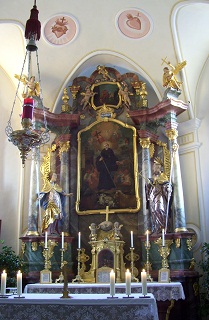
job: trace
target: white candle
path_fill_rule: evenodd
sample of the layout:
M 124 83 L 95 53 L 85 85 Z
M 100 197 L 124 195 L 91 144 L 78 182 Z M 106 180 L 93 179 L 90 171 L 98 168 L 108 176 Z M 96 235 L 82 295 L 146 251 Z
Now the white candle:
M 144 269 L 143 269 L 141 273 L 142 290 L 142 295 L 147 295 L 147 274 Z
M 165 231 L 166 230 L 162 229 L 162 246 L 165 246 Z
M 113 296 L 115 295 L 115 274 L 114 270 L 111 270 L 110 275 L 110 295 Z
M 81 247 L 81 232 L 79 232 L 78 235 L 78 249 L 82 248 Z
M 146 244 L 148 248 L 149 245 L 149 231 L 147 229 L 146 234 Z
M 131 248 L 135 247 L 133 245 L 133 231 L 131 231 Z
M 64 249 L 64 232 L 62 232 L 62 249 Z
M 6 293 L 6 287 L 7 273 L 4 271 L 6 270 L 4 270 L 1 275 L 1 295 L 5 295 Z
M 127 268 L 127 270 L 125 274 L 126 288 L 126 295 L 129 295 L 127 296 L 131 295 L 131 274 L 129 270 Z
M 45 247 L 47 250 L 48 245 L 47 247 L 47 232 L 45 232 Z
M 17 295 L 21 296 L 22 294 L 22 274 L 20 270 L 19 270 L 17 274 Z

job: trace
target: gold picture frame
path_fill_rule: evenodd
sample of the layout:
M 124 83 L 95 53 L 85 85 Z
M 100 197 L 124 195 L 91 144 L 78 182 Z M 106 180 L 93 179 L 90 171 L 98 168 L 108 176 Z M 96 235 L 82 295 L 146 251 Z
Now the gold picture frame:
M 91 105 L 94 110 L 98 110 L 99 109 L 103 106 L 111 107 L 117 109 L 121 106 L 122 102 L 122 98 L 120 92 L 121 86 L 119 82 L 107 81 L 103 81 L 105 82 L 94 83 L 91 87 L 91 91 L 94 93 L 91 98 Z
M 79 215 L 92 214 L 98 214 L 108 206 L 109 213 L 115 212 L 116 213 L 135 213 L 139 211 L 140 205 L 138 178 L 138 166 L 136 132 L 136 128 L 132 126 L 115 119 L 109 118 L 105 118 L 95 122 L 78 132 L 78 157 L 77 192 L 76 211 Z M 104 160 L 103 151 L 107 150 L 105 146 L 108 144 L 108 157 L 114 159 L 110 165 Z M 114 161 L 114 169 L 112 164 Z

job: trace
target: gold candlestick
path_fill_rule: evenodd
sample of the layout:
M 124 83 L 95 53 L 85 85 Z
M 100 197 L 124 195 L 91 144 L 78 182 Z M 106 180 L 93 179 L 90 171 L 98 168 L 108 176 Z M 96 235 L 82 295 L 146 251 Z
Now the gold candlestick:
M 71 298 L 70 294 L 69 296 L 68 285 L 68 273 L 69 271 L 67 266 L 67 262 L 65 260 L 63 263 L 62 269 L 64 276 L 63 275 L 64 279 L 63 292 L 63 296 L 59 297 L 62 298 Z
M 78 253 L 78 259 L 77 257 L 78 263 L 77 272 L 76 279 L 75 277 L 72 281 L 72 283 L 79 282 L 77 283 L 83 282 L 85 281 L 81 278 L 80 274 L 80 270 L 81 266 L 80 268 L 81 262 L 81 250 L 83 249 L 79 248 L 77 249 Z
M 146 260 L 145 267 L 147 275 L 147 281 L 152 282 L 153 280 L 153 279 L 150 274 L 151 266 L 151 264 L 149 260 L 149 253 L 151 245 L 150 246 L 150 241 L 146 242 L 145 241 L 146 255 Z
M 173 242 L 173 240 L 165 240 L 164 243 L 165 245 L 163 246 L 162 240 L 160 237 L 159 239 L 154 242 L 159 246 L 159 250 L 158 250 L 162 258 L 162 268 L 164 268 L 168 269 L 169 267 L 168 261 L 168 257 L 170 254 L 170 247 Z
M 138 271 L 135 267 L 135 261 L 139 260 L 139 255 L 135 253 L 134 252 L 135 248 L 134 247 L 130 247 L 130 253 L 129 253 L 124 257 L 129 261 L 130 261 L 131 278 L 131 281 L 139 282 L 139 280 L 135 277 L 138 276 Z
M 62 269 L 64 265 L 64 253 L 65 249 L 63 248 L 60 249 L 61 253 L 61 270 L 63 270 Z M 55 283 L 62 283 L 64 281 L 64 277 L 63 272 L 61 271 L 59 277 L 59 278 L 55 280 Z
M 50 260 L 54 253 L 54 248 L 57 244 L 56 242 L 49 240 L 48 239 L 47 246 L 48 247 L 45 247 L 45 243 L 43 241 L 41 242 L 40 243 L 41 246 L 43 246 L 43 252 L 42 252 L 44 259 L 44 271 L 43 269 L 40 273 L 40 283 L 52 283 L 51 271 L 50 270 L 51 266 L 51 262 Z

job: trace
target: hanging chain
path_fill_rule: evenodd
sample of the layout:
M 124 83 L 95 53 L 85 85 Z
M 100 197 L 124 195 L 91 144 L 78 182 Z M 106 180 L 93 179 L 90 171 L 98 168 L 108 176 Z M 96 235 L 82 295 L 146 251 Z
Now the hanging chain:
M 8 122 L 8 126 L 6 127 L 6 131 L 5 129 L 7 135 L 11 133 L 13 131 L 11 125 L 11 119 L 14 111 L 15 103 L 16 105 L 16 100 L 18 96 L 18 92 L 19 90 L 20 84 L 22 77 L 23 73 L 26 60 L 27 56 L 27 52 L 28 54 L 27 50 L 26 52 L 22 68 L 19 81 L 18 82 L 17 89 L 15 95 L 15 96 L 12 108 Z
M 39 63 L 38 56 L 38 49 L 36 52 L 37 65 L 38 71 L 38 78 L 40 79 L 38 79 L 40 86 L 40 98 L 41 106 L 43 110 L 44 122 L 45 131 L 43 132 L 42 132 L 41 136 L 42 140 L 42 144 L 43 144 L 49 141 L 50 140 L 49 129 L 47 127 L 47 123 L 45 111 L 43 101 L 42 87 L 41 83 L 41 79 Z
M 44 108 L 43 99 L 42 89 L 41 80 L 40 70 L 38 56 L 38 50 L 36 51 L 37 65 L 38 71 L 38 75 L 39 81 L 38 79 L 40 86 L 40 94 L 41 106 L 43 110 L 44 120 L 44 125 L 46 130 L 47 128 L 47 122 Z

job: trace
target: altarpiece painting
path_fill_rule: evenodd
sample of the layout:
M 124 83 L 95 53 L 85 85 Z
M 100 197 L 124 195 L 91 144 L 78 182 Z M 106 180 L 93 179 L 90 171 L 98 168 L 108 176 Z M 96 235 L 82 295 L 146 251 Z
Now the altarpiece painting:
M 95 214 L 100 212 L 108 206 L 112 212 L 137 212 L 139 209 L 138 181 L 137 170 L 136 133 L 135 128 L 118 120 L 105 118 L 105 120 L 97 121 L 79 132 L 78 137 L 78 174 L 77 207 L 76 209 L 78 214 Z

